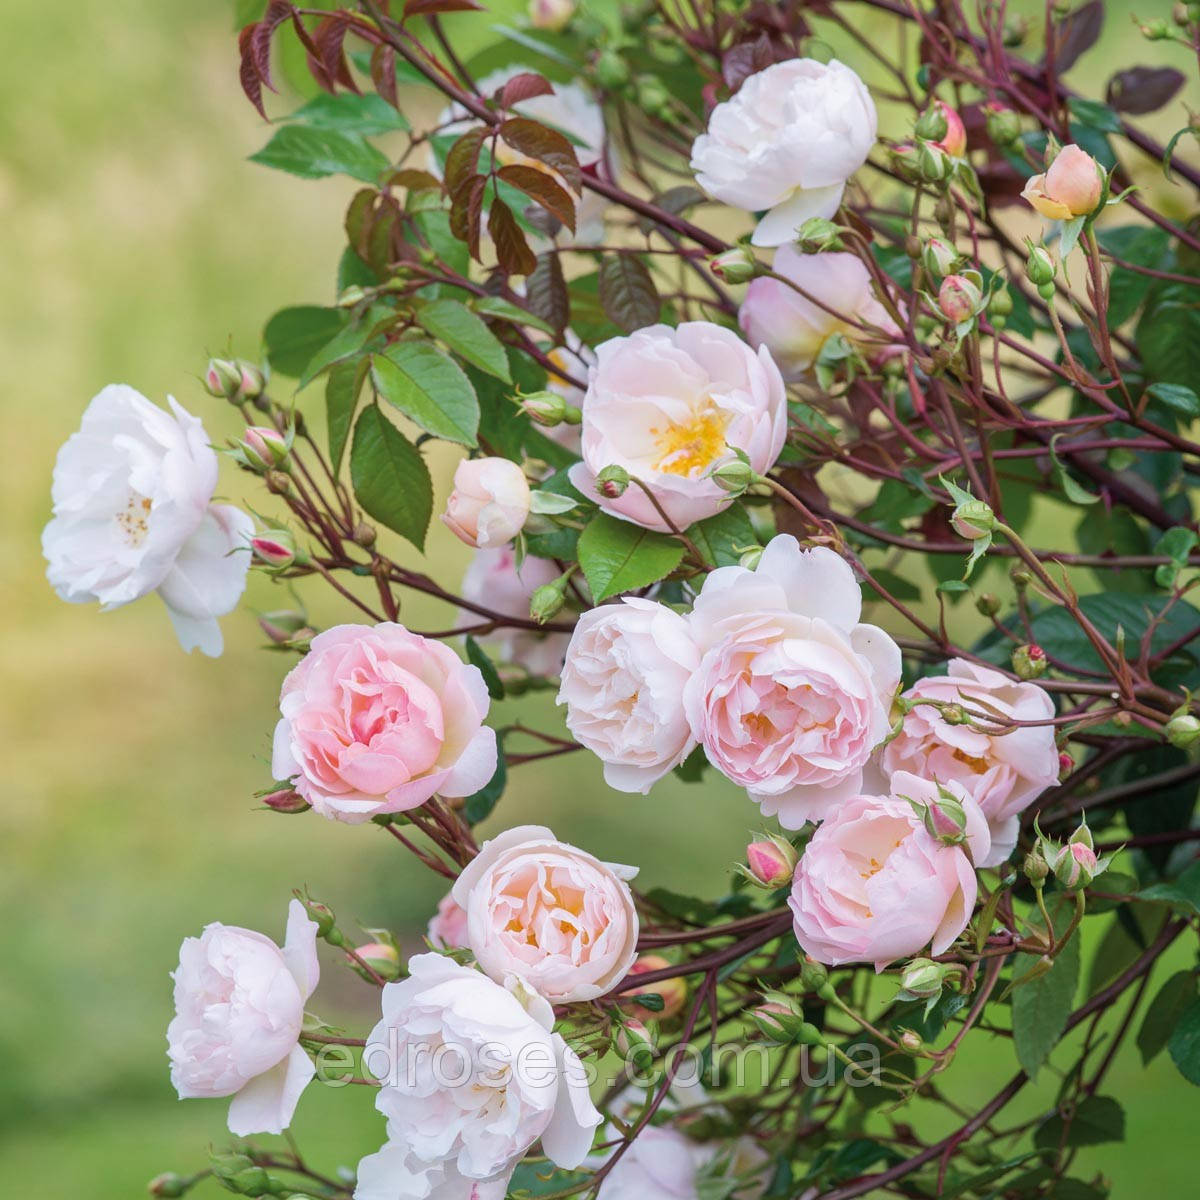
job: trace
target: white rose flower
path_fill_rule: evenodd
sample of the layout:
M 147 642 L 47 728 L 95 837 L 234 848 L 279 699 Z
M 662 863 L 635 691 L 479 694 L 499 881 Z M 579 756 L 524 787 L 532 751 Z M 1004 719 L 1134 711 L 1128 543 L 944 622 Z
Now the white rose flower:
M 812 217 L 832 218 L 840 205 L 846 182 L 865 161 L 877 137 L 877 114 L 869 92 L 856 72 L 835 59 L 826 64 L 802 57 L 774 64 L 748 78 L 733 98 L 716 106 L 710 115 L 707 130 L 694 141 L 691 160 L 697 184 L 713 198 L 748 212 L 768 210 L 758 223 L 752 241 L 759 246 L 778 246 L 792 239 L 798 227 Z
M 621 791 L 646 793 L 652 784 L 684 760 L 695 745 L 682 702 L 683 689 L 700 659 L 686 620 L 662 604 L 628 596 L 619 603 L 593 608 L 581 616 L 569 642 L 557 703 L 567 705 L 566 723 L 574 738 L 602 759 L 607 785 Z
M 868 353 L 881 354 L 885 348 L 881 341 L 870 341 L 871 334 L 848 323 L 854 321 L 877 328 L 893 338 L 901 333 L 873 291 L 871 277 L 864 263 L 854 254 L 833 252 L 807 255 L 786 244 L 775 253 L 773 271 L 796 284 L 806 295 L 778 279 L 762 276 L 750 282 L 739 310 L 739 324 L 752 346 L 766 346 L 788 381 L 800 380 L 811 368 L 828 338 L 839 333 L 852 341 L 861 341 Z
M 552 1003 L 590 1000 L 606 993 L 626 976 L 636 957 L 639 923 L 628 881 L 636 876 L 637 868 L 603 862 L 569 844 L 556 840 L 551 830 L 537 825 L 512 828 L 484 843 L 477 856 L 463 868 L 450 894 L 467 915 L 467 940 L 482 970 L 499 981 L 514 973 Z
M 183 648 L 219 656 L 224 644 L 216 618 L 232 610 L 242 595 L 251 557 L 247 548 L 254 522 L 234 507 L 211 504 L 219 463 L 201 423 L 169 397 L 169 414 L 126 385 L 109 385 L 91 401 L 77 430 L 60 449 L 55 465 L 52 491 L 54 515 L 42 534 L 48 579 L 61 598 L 73 603 L 98 602 L 108 611 L 156 591 L 162 597 Z
M 553 582 L 561 575 L 551 560 L 528 555 L 517 569 L 515 551 L 510 545 L 477 550 L 463 578 L 461 592 L 462 598 L 507 616 L 529 619 L 531 595 L 539 587 Z M 570 635 L 566 633 L 543 633 L 531 629 L 513 628 L 497 630 L 478 639 L 502 661 L 522 666 L 535 676 L 552 676 L 559 674 Z M 467 610 L 460 610 L 458 626 L 476 625 L 487 619 Z
M 498 1195 L 519 1159 L 539 1137 L 546 1155 L 561 1168 L 574 1169 L 585 1159 L 601 1117 L 589 1098 L 583 1064 L 553 1028 L 553 1012 L 548 1003 L 512 976 L 505 987 L 438 954 L 422 954 L 409 960 L 410 977 L 383 987 L 383 1016 L 367 1040 L 362 1063 L 381 1083 L 375 1106 L 388 1118 L 389 1145 L 360 1164 L 359 1200 L 441 1200 Z
M 565 134 L 572 143 L 581 169 L 610 181 L 615 168 L 615 155 L 607 143 L 607 133 L 602 108 L 591 93 L 579 84 L 555 82 L 553 93 L 526 99 L 513 106 L 514 114 L 529 118 Z M 585 188 L 582 195 L 576 193 L 576 228 L 573 240 L 583 246 L 604 240 L 604 216 L 609 201 Z M 458 104 L 444 109 L 439 118 L 438 140 L 459 136 L 474 124 L 475 120 Z M 529 66 L 513 65 L 478 79 L 477 90 L 482 96 L 490 96 L 516 75 L 536 71 Z M 500 165 L 518 164 L 532 166 L 549 174 L 562 186 L 567 187 L 562 177 L 536 160 L 529 158 L 500 141 L 495 148 Z M 572 241 L 570 232 L 564 230 L 558 241 Z M 440 161 L 433 164 L 440 171 Z
M 776 816 L 787 830 L 828 816 L 832 806 L 859 794 L 870 754 L 888 733 L 890 705 L 900 680 L 901 660 L 898 645 L 880 628 L 859 622 L 862 596 L 852 570 L 837 554 L 823 546 L 802 552 L 792 535 L 778 535 L 767 545 L 755 571 L 732 565 L 709 572 L 691 615 L 690 628 L 703 657 L 684 689 L 684 706 L 694 734 L 713 766 L 745 789 L 767 816 Z
M 755 471 L 766 473 L 782 451 L 787 429 L 787 402 L 782 376 L 767 350 L 754 351 L 732 331 L 705 321 L 645 327 L 626 337 L 613 338 L 599 346 L 582 407 L 582 461 L 568 472 L 574 486 L 612 515 L 650 529 L 666 530 L 670 527 L 641 486 L 633 481 L 620 497 L 610 498 L 597 491 L 596 475 L 607 466 L 620 466 L 651 491 L 671 523 L 680 529 L 726 509 L 733 497 L 710 477 L 712 470 L 744 453 Z
M 206 927 L 200 938 L 186 938 L 181 946 L 179 967 L 173 973 L 176 1014 L 167 1030 L 172 1082 L 181 1098 L 232 1096 L 227 1125 L 233 1134 L 280 1133 L 289 1125 L 301 1093 L 316 1072 L 313 1063 L 298 1043 L 304 1019 L 305 1002 L 317 986 L 319 971 L 316 949 L 317 927 L 296 899 L 289 906 L 286 940 L 282 949 L 259 932 L 215 923 Z

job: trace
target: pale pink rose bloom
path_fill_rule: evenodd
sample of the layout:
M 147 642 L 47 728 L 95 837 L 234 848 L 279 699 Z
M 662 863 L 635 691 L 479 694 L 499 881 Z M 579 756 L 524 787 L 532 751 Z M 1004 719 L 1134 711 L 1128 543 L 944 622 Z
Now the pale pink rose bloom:
M 876 626 L 860 623 L 861 594 L 852 570 L 842 558 L 826 547 L 803 551 L 790 534 L 772 538 L 754 571 L 737 566 L 720 568 L 708 574 L 689 621 L 703 658 L 684 689 L 684 706 L 695 738 L 704 745 L 708 760 L 788 830 L 824 818 L 862 790 L 863 772 L 872 752 L 889 732 L 889 709 L 900 678 L 900 651 L 890 636 Z
M 700 660 L 687 620 L 662 604 L 628 596 L 620 602 L 591 609 L 580 617 L 568 646 L 557 703 L 567 705 L 566 724 L 573 736 L 602 760 L 607 784 L 620 791 L 646 793 L 652 784 L 684 760 L 696 744 L 682 702 L 684 688 Z
M 761 1176 L 768 1156 L 748 1137 L 740 1138 L 730 1146 L 717 1143 L 698 1143 L 670 1126 L 647 1126 L 638 1135 L 603 1181 L 598 1200 L 700 1200 L 701 1171 L 719 1156 L 727 1154 L 729 1161 L 721 1179 L 746 1178 L 745 1185 L 728 1194 L 735 1200 L 751 1200 L 765 1190 L 765 1180 Z
M 852 341 L 861 341 L 867 354 L 883 355 L 888 348 L 883 340 L 849 324 L 850 320 L 878 328 L 889 338 L 900 338 L 900 331 L 874 293 L 868 269 L 855 254 L 833 252 L 805 255 L 792 245 L 783 245 L 775 253 L 773 269 L 813 297 L 812 301 L 784 282 L 768 277 L 755 278 L 748 286 L 739 313 L 739 324 L 752 346 L 766 346 L 788 381 L 800 379 L 811 369 L 827 339 L 839 333 Z
M 285 678 L 280 696 L 281 719 L 275 729 L 272 768 L 276 780 L 290 780 L 298 793 L 322 815 L 351 823 L 361 823 L 378 814 L 411 810 L 438 793 L 451 797 L 469 796 L 484 786 L 495 771 L 497 755 L 494 731 L 483 724 L 490 702 L 479 669 L 463 663 L 447 645 L 413 634 L 399 624 L 383 623 L 375 626 L 340 625 L 315 636 L 308 654 Z
M 201 422 L 168 397 L 168 413 L 127 385 L 109 385 L 91 400 L 79 428 L 59 450 L 54 469 L 52 492 L 54 514 L 42 536 L 48 579 L 61 598 L 73 603 L 99 602 L 107 612 L 155 591 L 163 600 L 183 648 L 217 656 L 224 642 L 216 618 L 232 611 L 243 593 L 251 556 L 248 548 L 254 521 L 234 507 L 211 503 L 218 476 L 218 460 Z
M 1050 219 L 1067 220 L 1092 213 L 1099 204 L 1104 189 L 1097 161 L 1076 144 L 1068 144 L 1061 149 L 1046 172 L 1030 178 L 1021 194 L 1038 213 Z
M 521 825 L 485 842 L 476 857 L 462 869 L 450 895 L 467 914 L 467 940 L 481 969 L 499 981 L 511 973 L 519 976 L 541 995 L 554 1003 L 591 1000 L 606 993 L 628 973 L 636 956 L 639 921 L 627 881 L 637 875 L 637 868 L 602 862 L 584 851 L 555 839 L 549 828 Z
M 427 938 L 436 949 L 451 950 L 462 949 L 468 947 L 467 928 L 467 914 L 448 892 L 439 902 L 436 913 L 429 923 L 427 929 Z
M 314 1064 L 298 1045 L 306 1001 L 317 985 L 316 924 L 308 918 L 299 900 L 290 901 L 286 939 L 282 949 L 259 932 L 215 923 L 206 927 L 200 938 L 186 938 L 181 946 L 179 967 L 172 973 L 176 1013 L 167 1030 L 172 1082 L 181 1098 L 232 1096 L 227 1125 L 233 1134 L 280 1133 L 289 1125 L 301 1093 L 315 1074 Z
M 530 489 L 522 468 L 511 460 L 497 457 L 461 460 L 455 472 L 454 486 L 441 519 L 459 539 L 470 546 L 480 548 L 497 547 L 509 542 L 522 530 L 530 511 Z
M 494 612 L 526 620 L 530 620 L 530 598 L 538 587 L 551 583 L 559 577 L 560 572 L 551 560 L 527 555 L 518 570 L 514 550 L 509 546 L 477 551 L 462 580 L 461 596 Z M 477 639 L 501 661 L 518 665 L 538 676 L 553 676 L 559 673 L 570 637 L 569 633 L 543 633 L 535 629 L 499 629 Z M 463 608 L 457 620 L 458 626 L 470 626 L 488 619 Z
M 891 795 L 857 797 L 840 806 L 815 832 L 799 861 L 789 901 L 797 940 L 806 954 L 827 965 L 868 962 L 880 970 L 895 960 L 914 956 L 931 944 L 931 953 L 942 954 L 966 926 L 976 901 L 977 883 L 973 864 L 986 859 L 990 844 L 989 830 L 980 810 L 965 791 L 954 784 L 943 785 L 962 805 L 967 818 L 965 843 L 950 846 L 931 836 L 909 800 L 926 806 L 939 800 L 938 784 L 901 771 L 891 778 Z
M 881 752 L 880 765 L 885 775 L 904 770 L 936 781 L 959 783 L 978 803 L 991 826 L 992 852 L 979 866 L 997 866 L 1013 852 L 1019 831 L 1019 816 L 1043 791 L 1057 783 L 1060 765 L 1052 724 L 1018 727 L 1002 733 L 997 722 L 995 734 L 985 731 L 992 723 L 948 725 L 934 706 L 919 704 L 905 716 L 901 733 Z M 949 661 L 946 675 L 923 678 L 904 694 L 907 699 L 928 699 L 957 704 L 1004 719 L 1048 722 L 1056 712 L 1050 695 L 1036 683 L 1014 681 L 994 670 L 958 658 Z
M 513 976 L 504 986 L 441 955 L 432 953 L 412 957 L 407 978 L 382 988 L 382 1018 L 366 1040 L 363 1068 L 381 1081 L 375 1105 L 388 1121 L 388 1146 L 360 1164 L 358 1200 L 486 1200 L 497 1197 L 519 1159 L 538 1138 L 548 1159 L 567 1170 L 579 1166 L 587 1155 L 601 1117 L 589 1098 L 585 1071 L 576 1054 L 553 1029 L 554 1015 L 550 1004 Z
M 610 514 L 650 529 L 663 530 L 670 528 L 638 482 L 631 483 L 619 498 L 599 495 L 594 477 L 607 466 L 619 466 L 651 490 L 670 522 L 680 529 L 726 509 L 733 497 L 709 476 L 714 468 L 736 459 L 735 449 L 745 453 L 754 469 L 763 474 L 773 466 L 786 440 L 787 404 L 783 380 L 767 349 L 753 350 L 732 331 L 708 322 L 694 321 L 673 328 L 663 325 L 647 326 L 626 337 L 616 337 L 598 346 L 582 408 L 582 462 L 570 468 L 571 483 Z
M 748 212 L 768 211 L 758 222 L 752 240 L 756 246 L 777 246 L 791 240 L 800 225 L 812 217 L 832 218 L 840 206 L 846 182 L 863 165 L 877 138 L 877 116 L 873 100 L 859 76 L 842 62 L 798 58 L 771 65 L 748 78 L 733 97 L 713 108 L 706 131 L 693 144 L 691 162 L 698 186 L 715 199 Z

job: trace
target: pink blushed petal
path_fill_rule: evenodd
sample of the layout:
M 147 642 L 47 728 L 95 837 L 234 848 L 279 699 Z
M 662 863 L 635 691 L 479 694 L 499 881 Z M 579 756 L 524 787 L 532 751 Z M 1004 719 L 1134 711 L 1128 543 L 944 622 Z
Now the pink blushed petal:
M 262 1133 L 279 1134 L 289 1126 L 301 1094 L 316 1073 L 315 1065 L 300 1047 L 296 1046 L 287 1057 L 270 1070 L 250 1080 L 233 1098 L 228 1113 L 228 1129 L 238 1137 Z

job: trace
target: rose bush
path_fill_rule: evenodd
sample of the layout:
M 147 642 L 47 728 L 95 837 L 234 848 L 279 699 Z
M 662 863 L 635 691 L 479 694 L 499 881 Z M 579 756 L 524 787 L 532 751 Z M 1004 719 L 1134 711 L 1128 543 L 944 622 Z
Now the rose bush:
M 44 542 L 52 585 L 67 599 L 115 607 L 157 590 L 187 646 L 221 649 L 215 619 L 237 604 L 249 564 L 292 597 L 258 624 L 287 665 L 263 807 L 373 827 L 439 881 L 425 952 L 404 959 L 428 912 L 351 936 L 330 907 L 306 893 L 292 905 L 286 945 L 219 924 L 183 944 L 168 1044 L 180 1096 L 229 1096 L 235 1134 L 283 1131 L 310 1079 L 375 1088 L 385 1145 L 341 1173 L 253 1141 L 213 1153 L 208 1171 L 235 1194 L 381 1200 L 675 1197 L 847 1200 L 866 1195 L 1103 1199 L 1110 1191 L 1088 1151 L 1125 1127 L 1117 1083 L 1127 1042 L 1200 1082 L 1200 1010 L 1192 966 L 1151 973 L 1196 927 L 1200 533 L 1195 504 L 1200 239 L 1187 217 L 1200 185 L 1182 73 L 1167 64 L 1126 66 L 1095 96 L 1083 71 L 1061 82 L 1099 32 L 1103 5 L 1050 6 L 1036 33 L 996 5 L 911 7 L 875 0 L 849 4 L 532 5 L 529 31 L 504 25 L 477 54 L 457 44 L 462 0 L 302 6 L 245 3 L 239 80 L 256 109 L 279 119 L 257 162 L 306 177 L 351 176 L 333 301 L 286 307 L 264 327 L 265 362 L 212 360 L 203 386 L 242 418 L 223 449 L 270 519 L 215 503 L 218 457 L 197 419 L 117 386 L 100 392 L 58 457 Z M 318 937 L 377 997 L 382 1018 L 366 1038 L 307 1013 Z M 768 826 L 742 838 L 727 886 L 688 835 L 750 799 Z M 458 590 L 444 578 L 434 474 L 458 462 L 442 521 L 475 555 Z M 535 796 L 557 828 L 644 868 L 619 867 L 514 817 Z M 1200 43 L 1200 13 L 1187 3 L 1145 30 L 1151 42 Z M 1016 1064 L 980 1099 L 995 1059 L 976 1058 L 966 1087 L 956 1057 L 983 1034 Z M 286 113 L 271 52 L 324 94 Z M 656 869 L 645 805 L 685 810 Z M 705 897 L 644 883 L 658 870 L 713 877 Z M 326 626 L 305 597 L 320 585 L 361 623 Z M 555 785 L 519 795 L 531 771 L 566 759 Z M 1176 125 L 1163 145 L 1138 119 L 1162 107 Z M 205 1170 L 154 1184 L 155 1195 L 183 1195 Z

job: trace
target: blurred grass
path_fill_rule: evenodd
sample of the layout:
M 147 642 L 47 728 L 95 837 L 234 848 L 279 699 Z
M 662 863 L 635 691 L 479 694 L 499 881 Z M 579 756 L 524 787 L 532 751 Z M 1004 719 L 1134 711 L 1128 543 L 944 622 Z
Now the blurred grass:
M 6 862 L 0 877 L 0 1054 L 0 1179 L 8 1196 L 134 1197 L 156 1171 L 202 1166 L 207 1143 L 224 1141 L 224 1103 L 177 1104 L 166 1075 L 164 1031 L 171 1012 L 169 978 L 180 940 L 214 919 L 280 934 L 289 889 L 305 883 L 346 917 L 413 930 L 433 907 L 441 889 L 375 831 L 252 811 L 252 792 L 270 781 L 266 765 L 277 687 L 290 661 L 261 653 L 250 608 L 280 607 L 282 597 L 256 583 L 243 612 L 226 620 L 227 654 L 216 662 L 182 655 L 154 599 L 109 615 L 57 602 L 44 582 L 38 537 L 47 515 L 50 464 L 90 396 L 108 381 L 125 380 L 159 401 L 168 391 L 204 419 L 215 441 L 236 430 L 233 415 L 196 383 L 208 349 L 254 353 L 263 319 L 285 303 L 330 300 L 347 182 L 302 183 L 245 162 L 266 136 L 238 90 L 229 7 L 215 0 L 98 0 L 69 6 L 5 0 L 6 66 L 0 84 L 0 252 L 7 283 L 0 295 L 0 362 L 5 363 L 6 469 L 0 476 L 3 700 L 0 704 L 0 739 L 7 749 L 0 819 Z M 521 769 L 490 828 L 536 819 L 603 856 L 639 858 L 649 883 L 715 894 L 756 813 L 731 786 L 662 784 L 648 802 L 605 792 L 596 763 L 581 754 L 559 764 Z M 1131 1148 L 1091 1152 L 1125 1191 L 1135 1183 L 1177 1193 L 1184 1162 L 1176 1118 L 1193 1097 L 1164 1060 L 1145 1073 L 1125 1055 L 1110 1090 L 1128 1098 Z M 366 1095 L 312 1089 L 301 1106 L 296 1131 L 317 1163 L 353 1162 L 383 1134 Z M 373 994 L 332 962 L 315 1003 L 322 1015 L 366 1026 Z M 990 1094 L 1012 1071 L 1009 1047 L 979 1048 L 955 1074 L 965 1098 Z M 429 540 L 437 574 L 453 580 L 465 554 L 438 526 Z M 415 628 L 446 625 L 447 612 L 413 602 L 403 615 Z M 309 591 L 318 622 L 344 618 L 315 588 Z M 262 503 L 232 472 L 224 484 L 234 502 Z M 535 715 L 550 723 L 550 701 Z

